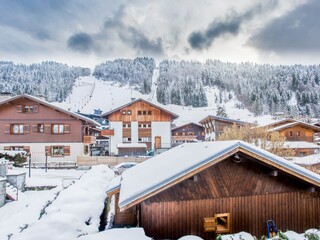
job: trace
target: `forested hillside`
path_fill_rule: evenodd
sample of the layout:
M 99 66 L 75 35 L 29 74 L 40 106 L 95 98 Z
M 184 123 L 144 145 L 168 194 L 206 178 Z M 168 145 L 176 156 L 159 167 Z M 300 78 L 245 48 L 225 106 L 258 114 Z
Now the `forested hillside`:
M 94 70 L 93 74 L 96 78 L 101 79 L 105 81 L 115 81 L 119 82 L 123 84 L 128 84 L 131 86 L 133 86 L 142 93 L 146 94 L 150 93 L 151 89 L 152 81 L 152 77 L 153 71 L 155 67 L 155 62 L 153 58 L 148 58 L 144 57 L 142 58 L 135 58 L 134 60 L 130 59 L 117 59 L 113 61 L 107 61 L 104 63 L 97 65 Z
M 76 78 L 80 76 L 86 76 L 90 75 L 90 69 L 78 67 L 69 67 L 68 65 L 54 62 L 44 62 L 40 64 L 33 64 L 29 65 L 21 64 L 15 64 L 11 62 L 4 61 L 0 61 L 0 92 L 10 92 L 14 95 L 26 93 L 26 94 L 35 95 L 41 94 L 45 96 L 47 100 L 60 102 L 66 99 L 66 98 L 72 90 L 73 82 L 74 84 Z
M 320 67 L 315 65 L 305 66 L 301 65 L 283 66 L 284 65 L 277 66 L 265 64 L 241 63 L 242 64 L 230 63 L 226 63 L 216 60 L 208 60 L 203 64 L 196 61 L 180 61 L 182 62 L 164 60 L 160 64 L 160 75 L 158 80 L 157 95 L 158 101 L 165 104 L 173 103 L 174 104 L 196 106 L 207 106 L 207 100 L 204 94 L 203 87 L 208 86 L 217 86 L 221 93 L 226 91 L 231 99 L 234 94 L 241 103 L 240 107 L 246 107 L 257 115 L 280 112 L 284 112 L 291 115 L 307 115 L 315 117 L 320 117 L 320 82 L 319 77 Z M 224 101 L 227 99 L 221 99 L 221 95 L 217 97 L 216 101 Z

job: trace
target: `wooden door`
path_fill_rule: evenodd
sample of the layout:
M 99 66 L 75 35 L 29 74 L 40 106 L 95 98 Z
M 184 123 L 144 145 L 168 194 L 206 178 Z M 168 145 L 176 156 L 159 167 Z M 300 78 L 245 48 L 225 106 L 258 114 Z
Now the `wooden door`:
M 157 149 L 161 148 L 161 136 L 156 136 L 155 139 L 155 149 Z

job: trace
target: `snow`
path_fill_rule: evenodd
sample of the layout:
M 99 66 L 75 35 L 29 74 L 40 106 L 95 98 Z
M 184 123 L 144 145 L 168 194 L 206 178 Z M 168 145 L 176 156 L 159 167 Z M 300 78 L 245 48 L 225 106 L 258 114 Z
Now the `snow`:
M 142 98 L 151 102 L 180 116 L 174 122 L 175 125 L 182 125 L 191 122 L 197 122 L 209 115 L 215 115 L 218 105 L 225 108 L 229 118 L 239 120 L 246 122 L 256 122 L 259 124 L 267 124 L 273 121 L 272 116 L 268 115 L 256 117 L 248 109 L 240 109 L 235 106 L 239 102 L 234 98 L 226 102 L 221 103 L 214 103 L 214 94 L 217 94 L 219 90 L 213 87 L 206 87 L 205 89 L 208 100 L 208 107 L 194 108 L 186 106 L 171 105 L 165 105 L 158 103 L 154 95 L 155 89 L 154 83 L 150 95 L 144 95 L 134 89 L 128 85 L 123 86 L 118 83 L 99 80 L 92 76 L 82 77 L 77 79 L 72 92 L 67 99 L 67 100 L 61 103 L 56 103 L 54 104 L 75 112 L 78 110 L 83 113 L 93 113 L 93 109 L 101 109 L 105 113 L 126 104 L 130 102 L 132 98 Z
M 0 176 L 0 181 L 5 181 L 7 179 L 5 178 Z
M 120 185 L 122 177 L 121 175 L 118 176 L 112 179 L 107 190 L 106 191 L 107 193 L 112 191 L 120 187 Z
M 266 159 L 271 162 L 281 165 L 281 166 L 297 173 L 298 174 L 317 182 L 320 183 L 320 176 L 306 169 L 264 150 L 242 141 L 219 141 L 214 142 L 188 143 L 180 145 L 141 163 L 133 168 L 129 169 L 122 174 L 119 205 L 120 209 L 135 200 L 173 181 L 207 163 L 239 147 L 243 148 Z
M 178 239 L 179 240 L 202 240 L 202 238 L 196 236 L 190 235 L 186 236 L 183 237 Z
M 147 148 L 147 145 L 144 143 L 125 143 L 121 144 L 117 144 L 117 148 Z
M 283 236 L 284 235 L 290 240 L 307 240 L 307 238 L 306 238 L 303 236 L 302 236 L 299 234 L 293 231 L 285 231 L 287 232 L 283 232 Z
M 0 153 L 2 154 L 6 154 L 6 155 L 14 157 L 16 154 L 21 154 L 22 155 L 26 154 L 26 151 L 8 151 L 10 150 L 6 151 L 1 150 Z
M 7 234 L 13 234 L 12 239 L 35 240 L 39 239 L 54 240 L 76 239 L 79 236 L 98 232 L 100 220 L 100 216 L 104 207 L 104 201 L 106 197 L 105 192 L 111 180 L 114 176 L 114 172 L 106 166 L 95 166 L 81 177 L 79 181 L 65 189 L 60 186 L 48 191 L 40 191 L 19 193 L 19 201 L 9 203 L 0 209 L 0 239 L 6 239 Z M 41 211 L 45 214 L 40 215 Z M 47 207 L 43 210 L 47 204 Z
M 304 148 L 309 148 L 316 149 L 320 148 L 320 146 L 316 144 L 310 142 L 300 141 L 288 141 L 284 142 L 284 147 L 289 148 L 297 148 L 295 149 Z
M 224 235 L 221 236 L 221 240 L 254 240 L 254 238 L 250 233 L 244 232 L 239 232 L 239 233 Z
M 299 157 L 293 158 L 292 162 L 297 163 L 295 164 L 311 165 L 317 164 L 320 163 L 320 154 L 313 154 L 315 155 L 311 155 L 303 157 Z
M 126 228 L 124 229 L 112 229 L 101 232 L 94 234 L 80 237 L 79 240 L 104 240 L 108 239 L 113 240 L 150 240 L 152 239 L 146 236 L 143 228 Z

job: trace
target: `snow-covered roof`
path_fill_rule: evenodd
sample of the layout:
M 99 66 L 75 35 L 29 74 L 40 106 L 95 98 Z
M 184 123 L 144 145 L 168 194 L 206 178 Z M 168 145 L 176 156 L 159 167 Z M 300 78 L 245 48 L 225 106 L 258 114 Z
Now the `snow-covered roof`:
M 293 122 L 292 122 L 281 125 L 278 126 L 270 129 L 269 131 L 276 131 L 292 127 L 298 125 L 302 125 L 304 127 L 312 129 L 316 131 L 316 132 L 320 132 L 320 127 L 318 127 L 314 125 L 299 121 L 295 121 Z
M 186 123 L 180 124 L 170 130 L 175 130 L 186 126 L 189 125 L 195 125 L 203 128 L 203 126 L 201 124 L 193 122 L 190 122 Z
M 320 163 L 320 154 L 313 154 L 315 155 L 311 155 L 302 157 L 297 157 L 293 158 L 292 162 L 297 163 L 295 164 L 308 165 L 312 165 Z
M 112 179 L 108 187 L 106 192 L 107 194 L 114 191 L 115 190 L 120 188 L 120 185 L 122 177 L 121 175 L 118 176 Z
M 279 166 L 283 169 L 285 169 L 290 173 L 304 180 L 320 186 L 320 176 L 317 174 L 284 159 L 269 152 L 242 141 L 234 140 L 236 141 L 224 141 L 193 143 L 187 143 L 180 145 L 141 163 L 133 168 L 129 169 L 123 173 L 121 182 L 119 207 L 123 209 L 130 204 L 138 202 L 146 196 L 152 196 L 152 193 L 190 173 L 203 166 L 216 160 L 220 157 L 222 157 L 234 150 L 241 149 L 245 150 L 259 156 L 266 161 L 273 165 Z
M 287 141 L 284 143 L 284 147 L 289 148 L 296 149 L 307 148 L 316 149 L 320 148 L 320 146 L 314 143 L 303 141 Z
M 0 182 L 3 181 L 5 181 L 7 179 L 0 176 Z
M 101 125 L 97 122 L 91 119 L 80 114 L 75 113 L 61 107 L 59 107 L 40 98 L 35 97 L 27 94 L 21 94 L 23 95 L 19 95 L 0 101 L 0 105 L 2 105 L 9 102 L 14 101 L 21 98 L 26 98 L 33 101 L 37 102 L 48 107 L 52 108 L 69 115 L 81 120 L 92 124 L 96 126 L 100 126 Z
M 124 143 L 120 144 L 117 144 L 117 148 L 147 148 L 147 145 L 144 143 Z
M 219 116 L 209 115 L 203 119 L 198 122 L 201 123 L 208 119 L 212 119 L 220 121 L 235 123 L 242 125 L 249 124 L 253 124 L 251 123 L 245 122 L 238 120 L 228 118 Z
M 119 107 L 108 112 L 101 115 L 102 117 L 106 117 L 113 113 L 133 104 L 140 101 L 144 102 L 156 108 L 160 109 L 165 112 L 171 115 L 173 118 L 174 119 L 178 118 L 179 116 L 176 114 L 158 105 L 141 98 L 139 98 L 137 99 L 132 101 L 126 104 Z
M 21 154 L 23 155 L 27 153 L 26 151 L 21 151 L 7 150 L 0 150 L 0 153 L 5 154 L 9 156 L 12 156 L 13 157 L 17 154 Z M 1 164 L 1 160 L 0 162 Z

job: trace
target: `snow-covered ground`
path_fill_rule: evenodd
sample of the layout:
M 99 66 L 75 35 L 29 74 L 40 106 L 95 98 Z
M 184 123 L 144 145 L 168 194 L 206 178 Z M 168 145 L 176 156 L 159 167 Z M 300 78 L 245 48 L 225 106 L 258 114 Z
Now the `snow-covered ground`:
M 219 89 L 207 87 L 205 89 L 208 101 L 208 107 L 196 108 L 173 105 L 163 105 L 158 103 L 156 99 L 156 88 L 155 79 L 159 73 L 159 69 L 155 69 L 153 79 L 152 92 L 148 95 L 144 95 L 134 89 L 128 85 L 123 86 L 118 83 L 99 80 L 92 76 L 78 78 L 75 83 L 72 92 L 64 103 L 54 103 L 60 106 L 75 112 L 78 110 L 83 113 L 93 113 L 93 109 L 101 109 L 104 113 L 125 104 L 131 101 L 131 98 L 142 98 L 159 105 L 181 116 L 173 122 L 177 125 L 181 125 L 190 122 L 197 122 L 209 115 L 216 115 L 217 107 L 221 106 L 225 107 L 227 113 L 230 118 L 250 122 L 256 122 L 259 124 L 266 124 L 273 121 L 271 115 L 256 117 L 251 112 L 246 109 L 240 109 L 236 107 L 238 102 L 233 95 L 233 93 L 230 93 L 233 98 L 229 100 L 229 93 L 226 92 L 222 94 L 224 100 L 221 104 L 215 100 L 219 95 Z
M 4 207 L 0 208 L 0 239 L 6 240 L 7 239 L 33 240 L 44 239 L 49 240 L 53 239 L 70 240 L 75 239 L 83 235 L 97 233 L 100 222 L 100 216 L 103 210 L 106 196 L 105 192 L 111 180 L 114 176 L 114 172 L 106 166 L 96 166 L 87 172 L 72 170 L 49 170 L 51 173 L 46 174 L 42 173 L 39 174 L 34 170 L 32 174 L 40 181 L 43 179 L 52 179 L 56 178 L 57 187 L 48 191 L 27 191 L 23 193 L 19 193 L 19 200 L 14 202 L 7 203 Z M 60 180 L 67 177 L 78 178 L 82 177 L 72 185 L 64 189 Z M 29 184 L 32 185 L 29 178 Z

